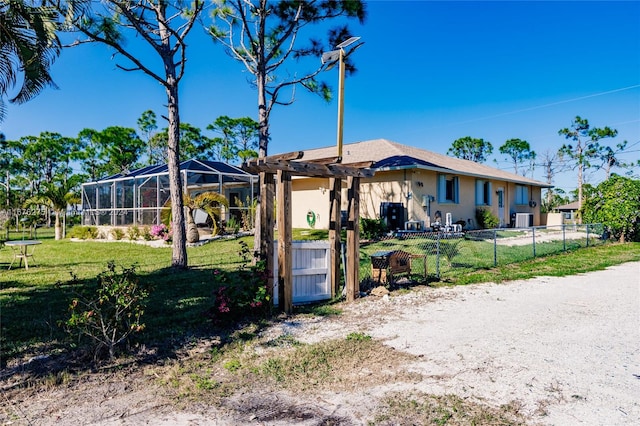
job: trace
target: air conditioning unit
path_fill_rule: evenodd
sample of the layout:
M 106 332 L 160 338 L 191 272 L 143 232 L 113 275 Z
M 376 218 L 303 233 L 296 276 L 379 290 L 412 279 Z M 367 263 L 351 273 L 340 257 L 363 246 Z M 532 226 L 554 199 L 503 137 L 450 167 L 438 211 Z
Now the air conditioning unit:
M 533 225 L 533 214 L 527 213 L 516 213 L 515 223 L 515 227 L 518 228 L 523 228 L 532 227 Z
M 408 231 L 415 231 L 417 232 L 424 231 L 424 222 L 422 221 L 415 220 L 405 221 L 405 225 L 404 229 Z

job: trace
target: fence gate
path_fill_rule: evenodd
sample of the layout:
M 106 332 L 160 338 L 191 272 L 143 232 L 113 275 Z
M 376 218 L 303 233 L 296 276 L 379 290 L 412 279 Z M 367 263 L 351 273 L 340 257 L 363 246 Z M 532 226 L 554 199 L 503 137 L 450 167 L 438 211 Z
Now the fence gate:
M 293 241 L 292 246 L 293 304 L 300 304 L 326 300 L 331 298 L 330 256 L 330 246 L 329 241 Z M 277 279 L 278 275 L 277 248 L 277 244 L 274 244 L 274 287 L 273 291 L 274 297 L 274 304 L 278 305 L 278 284 Z

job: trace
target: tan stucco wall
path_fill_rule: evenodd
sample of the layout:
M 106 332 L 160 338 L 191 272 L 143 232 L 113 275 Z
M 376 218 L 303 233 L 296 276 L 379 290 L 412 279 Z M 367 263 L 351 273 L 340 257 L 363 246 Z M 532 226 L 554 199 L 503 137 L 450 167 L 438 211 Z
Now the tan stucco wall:
M 362 179 L 360 189 L 360 207 L 361 217 L 372 218 L 380 218 L 380 203 L 385 202 L 402 203 L 405 208 L 406 220 L 414 220 L 423 221 L 427 227 L 433 221 L 437 211 L 441 212 L 443 223 L 447 213 L 451 213 L 453 222 L 464 220 L 469 230 L 477 228 L 475 213 L 477 207 L 487 208 L 498 217 L 498 196 L 496 192 L 501 187 L 504 191 L 504 214 L 505 226 L 509 226 L 511 213 L 534 213 L 534 226 L 540 225 L 541 187 L 529 187 L 529 199 L 536 201 L 536 207 L 515 204 L 515 184 L 502 181 L 491 180 L 491 206 L 476 206 L 476 177 L 459 176 L 459 203 L 438 203 L 438 173 L 424 170 L 379 172 L 372 179 Z M 292 180 L 292 227 L 297 228 L 310 228 L 306 220 L 308 212 L 313 212 L 316 218 L 315 229 L 328 229 L 330 216 L 329 207 L 329 179 L 317 178 L 298 178 Z M 342 211 L 347 209 L 347 200 L 346 181 L 343 181 L 342 200 Z M 433 196 L 429 209 L 428 202 L 422 205 L 427 196 Z
M 405 174 L 402 170 L 383 173 L 377 173 L 374 178 L 362 180 L 360 190 L 361 202 L 360 206 L 361 216 L 368 218 L 379 218 L 380 214 L 380 204 L 383 202 L 402 202 L 406 206 L 406 196 L 410 189 L 410 183 L 405 181 Z
M 508 195 L 507 199 L 508 213 L 509 217 L 513 213 L 528 213 L 533 214 L 533 226 L 541 226 L 541 220 L 540 209 L 541 203 L 541 187 L 528 186 L 529 190 L 529 201 L 533 200 L 537 206 L 532 207 L 527 204 L 522 205 L 516 204 L 516 183 L 509 183 L 508 188 Z
M 561 213 L 547 213 L 546 216 L 546 221 L 545 225 L 548 226 L 558 226 L 563 225 L 563 214 Z
M 312 213 L 315 215 L 315 224 L 313 228 L 320 229 L 328 229 L 330 218 L 329 179 L 317 178 L 294 178 L 292 181 L 292 228 L 313 229 L 307 222 L 307 214 Z

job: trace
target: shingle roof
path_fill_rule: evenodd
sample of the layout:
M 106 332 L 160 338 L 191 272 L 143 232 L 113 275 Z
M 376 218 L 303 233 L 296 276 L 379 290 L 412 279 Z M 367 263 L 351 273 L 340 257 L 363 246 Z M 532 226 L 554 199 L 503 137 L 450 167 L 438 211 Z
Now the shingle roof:
M 579 202 L 577 201 L 575 201 L 564 205 L 558 206 L 553 209 L 557 210 L 578 210 L 579 208 Z
M 342 163 L 346 164 L 370 161 L 375 161 L 373 168 L 377 170 L 388 170 L 408 168 L 419 168 L 454 173 L 462 175 L 493 178 L 495 179 L 544 187 L 551 187 L 551 185 L 513 173 L 497 169 L 483 164 L 444 155 L 418 148 L 401 144 L 384 139 L 377 139 L 343 145 Z M 304 155 L 300 161 L 336 157 L 336 146 L 315 149 L 305 150 Z

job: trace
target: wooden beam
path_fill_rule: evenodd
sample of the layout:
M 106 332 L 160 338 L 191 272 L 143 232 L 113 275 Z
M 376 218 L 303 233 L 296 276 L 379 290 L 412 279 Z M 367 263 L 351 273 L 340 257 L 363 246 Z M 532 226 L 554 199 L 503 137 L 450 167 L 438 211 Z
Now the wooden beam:
M 292 161 L 274 161 L 263 158 L 264 159 L 253 159 L 243 164 L 243 170 L 253 173 L 259 173 L 264 172 L 271 173 L 275 173 L 279 171 L 288 171 L 291 175 L 304 176 L 333 178 L 331 177 L 344 178 L 349 176 L 360 177 L 371 177 L 375 174 L 373 170 L 361 169 L 344 165 L 332 164 L 325 165 L 316 163 Z
M 330 267 L 331 283 L 331 293 L 333 299 L 339 290 L 340 278 L 341 240 L 341 191 L 342 179 L 331 178 L 329 182 L 330 190 L 330 214 L 329 235 L 331 263 Z
M 363 162 L 345 163 L 340 164 L 347 167 L 352 167 L 360 169 L 365 168 L 370 168 L 374 166 L 376 162 L 372 161 L 361 161 Z
M 376 163 L 373 161 L 365 161 L 350 163 L 341 163 L 337 161 L 340 157 L 326 157 L 328 158 L 310 159 L 304 162 L 311 163 L 327 165 L 338 164 L 341 166 L 356 168 L 360 169 L 363 168 L 371 168 Z
M 291 177 L 289 173 L 285 171 L 278 171 L 277 176 L 277 215 L 278 237 L 278 274 L 279 296 L 279 306 L 285 313 L 290 314 L 293 310 L 293 282 L 292 259 L 292 227 L 291 223 L 292 219 L 291 204 Z
M 347 266 L 346 289 L 346 297 L 348 302 L 353 302 L 359 293 L 359 234 L 360 198 L 359 194 L 360 178 L 356 177 L 347 177 L 348 197 L 348 218 L 346 226 L 347 230 L 347 253 L 346 258 Z
M 312 163 L 323 164 L 327 164 L 338 163 L 339 157 L 325 157 L 327 158 L 323 158 L 304 160 L 307 162 Z
M 270 161 L 280 161 L 297 160 L 303 158 L 304 152 L 302 151 L 295 151 L 290 153 L 278 154 L 270 156 L 264 157 L 263 158 Z

